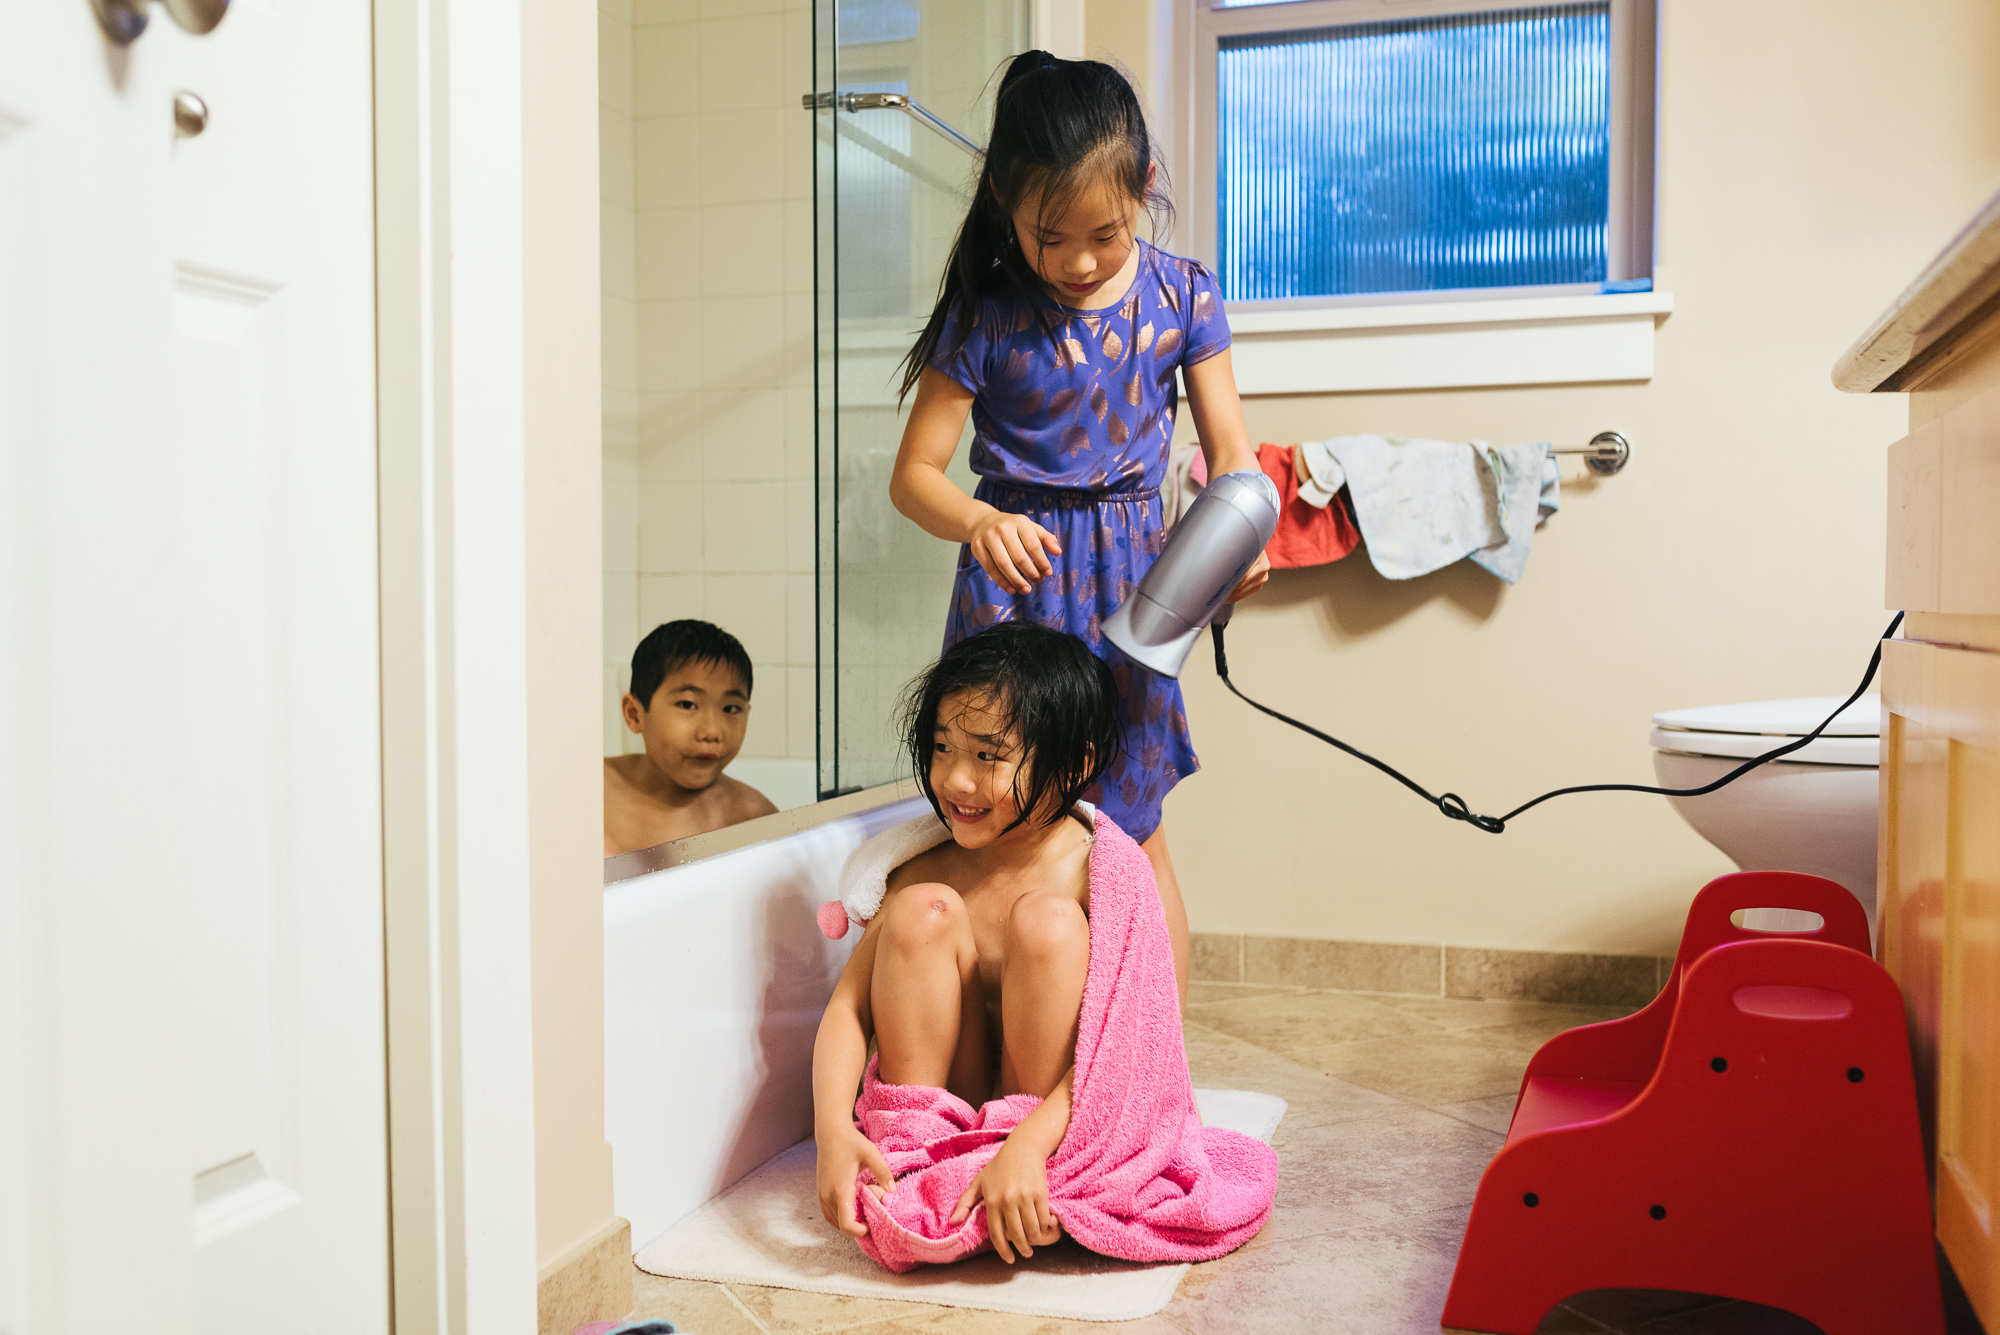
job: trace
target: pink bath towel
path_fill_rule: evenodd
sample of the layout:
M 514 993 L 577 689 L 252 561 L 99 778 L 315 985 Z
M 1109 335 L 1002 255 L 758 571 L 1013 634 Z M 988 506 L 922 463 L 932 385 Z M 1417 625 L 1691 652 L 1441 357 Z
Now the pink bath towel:
M 1143 1262 L 1198 1261 L 1224 1255 L 1257 1234 L 1269 1215 L 1276 1187 L 1278 1161 L 1271 1147 L 1236 1132 L 1200 1125 L 1183 1045 L 1170 940 L 1149 861 L 1141 848 L 1099 811 L 1090 858 L 1089 969 L 1080 1013 L 1071 1117 L 1066 1134 L 1047 1164 L 1051 1207 L 1068 1236 L 1101 1255 Z M 857 1185 L 858 1208 L 870 1232 L 859 1243 L 869 1255 L 892 1272 L 961 1258 L 989 1246 L 983 1206 L 954 1228 L 949 1215 L 972 1180 L 1039 1100 L 1023 1094 L 995 1100 L 977 1109 L 943 1089 L 882 1084 L 871 1060 L 855 1110 L 863 1132 L 882 1150 L 897 1181 L 884 1200 Z

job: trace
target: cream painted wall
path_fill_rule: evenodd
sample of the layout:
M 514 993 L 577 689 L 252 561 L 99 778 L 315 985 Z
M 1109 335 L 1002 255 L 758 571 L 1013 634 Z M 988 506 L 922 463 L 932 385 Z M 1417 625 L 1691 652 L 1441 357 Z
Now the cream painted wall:
M 692 0 L 617 0 L 603 12 L 605 202 L 606 382 L 603 745 L 608 754 L 639 749 L 616 718 L 635 642 L 658 623 L 682 617 L 709 618 L 743 640 L 757 682 L 743 757 L 811 762 L 815 754 L 814 658 L 811 121 L 798 102 L 812 84 L 810 0 L 738 0 L 726 6 Z
M 628 683 L 629 661 L 638 638 L 637 281 L 635 250 L 632 0 L 601 0 L 598 11 L 601 262 L 601 334 L 603 355 L 602 506 L 603 556 L 602 748 L 605 754 L 622 754 L 628 736 L 620 720 L 619 701 Z
M 1085 58 L 1110 61 L 1121 67 L 1133 83 L 1156 136 L 1166 128 L 1168 109 L 1165 99 L 1172 76 L 1168 65 L 1175 0 L 1079 0 L 1084 12 Z
M 1677 306 L 1659 330 L 1656 375 L 1642 384 L 1263 398 L 1245 404 L 1253 439 L 1286 442 L 1352 432 L 1580 443 L 1607 427 L 1633 439 L 1636 461 L 1617 478 L 1569 486 L 1519 585 L 1510 589 L 1468 564 L 1400 585 L 1379 578 L 1360 555 L 1332 567 L 1278 574 L 1231 626 L 1232 674 L 1251 695 L 1332 731 L 1491 813 L 1558 784 L 1652 780 L 1648 717 L 1661 708 L 1851 690 L 1882 627 L 1884 447 L 1903 432 L 1903 402 L 1838 394 L 1829 383 L 1830 364 L 2000 179 L 2000 17 L 1986 0 L 1904 6 L 1666 0 L 1662 5 L 1658 280 Z M 1199 649 L 1184 680 L 1203 772 L 1175 790 L 1167 825 L 1194 929 L 1325 938 L 1638 953 L 1670 947 L 1694 889 L 1731 866 L 1656 798 L 1618 794 L 1561 799 L 1496 838 L 1447 821 L 1384 778 L 1229 698 Z M 1148 0 L 1090 0 L 1088 46 L 1138 68 L 1146 57 L 1104 43 L 1147 32 Z
M 532 928 L 536 1245 L 540 1265 L 606 1226 L 612 1215 L 610 1150 L 604 1132 L 601 797 L 598 723 L 600 422 L 599 184 L 597 159 L 575 150 L 598 133 L 598 55 L 595 26 L 572 6 L 543 3 L 522 6 L 523 177 L 524 314 L 527 631 L 528 854 Z

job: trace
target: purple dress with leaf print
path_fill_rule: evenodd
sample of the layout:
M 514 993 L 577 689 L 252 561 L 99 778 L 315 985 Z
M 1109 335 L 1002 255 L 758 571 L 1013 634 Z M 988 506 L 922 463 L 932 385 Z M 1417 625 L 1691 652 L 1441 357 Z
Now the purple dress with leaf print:
M 1197 262 L 1165 254 L 1142 240 L 1134 284 L 1116 305 L 1092 311 L 1072 310 L 1039 293 L 983 300 L 959 350 L 957 314 L 946 326 L 930 365 L 973 392 L 971 467 L 982 478 L 975 496 L 1001 510 L 1025 515 L 1057 535 L 1064 554 L 1050 557 L 1054 572 L 1024 596 L 999 587 L 962 546 L 945 635 L 946 647 L 998 621 L 1023 618 L 1077 634 L 1112 667 L 1125 711 L 1125 754 L 1102 777 L 1095 799 L 1135 841 L 1146 841 L 1160 825 L 1162 801 L 1174 784 L 1197 769 L 1179 684 L 1135 664 L 1102 638 L 1101 622 L 1130 595 L 1163 546 L 1165 526 L 1161 494 L 1178 405 L 1177 371 L 1226 350 L 1231 340 L 1215 276 Z

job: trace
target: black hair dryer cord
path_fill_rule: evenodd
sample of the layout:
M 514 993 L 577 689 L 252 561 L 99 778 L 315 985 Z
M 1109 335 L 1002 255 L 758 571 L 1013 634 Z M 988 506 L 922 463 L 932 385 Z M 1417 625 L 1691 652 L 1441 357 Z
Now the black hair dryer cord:
M 1699 787 L 1680 789 L 1621 783 L 1578 785 L 1545 792 L 1499 817 L 1477 814 L 1455 793 L 1434 794 L 1390 765 L 1330 735 L 1264 705 L 1245 695 L 1229 677 L 1224 640 L 1226 617 L 1218 618 L 1210 627 L 1217 674 L 1232 693 L 1257 710 L 1310 735 L 1383 772 L 1438 809 L 1444 816 L 1492 834 L 1502 834 L 1511 820 L 1549 799 L 1575 793 L 1620 791 L 1689 798 L 1716 791 L 1755 768 L 1794 752 L 1818 738 L 1838 714 L 1856 702 L 1873 682 L 1881 662 L 1881 642 L 1893 636 L 1904 618 L 1899 611 L 1877 642 L 1863 678 L 1852 694 L 1827 718 L 1807 734 L 1750 759 L 1714 781 Z

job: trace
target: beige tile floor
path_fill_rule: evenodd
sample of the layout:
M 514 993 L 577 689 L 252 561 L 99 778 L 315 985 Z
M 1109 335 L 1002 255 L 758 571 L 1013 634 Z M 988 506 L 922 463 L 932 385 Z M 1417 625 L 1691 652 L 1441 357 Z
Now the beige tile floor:
M 1291 1105 L 1275 1139 L 1282 1169 L 1275 1212 L 1259 1237 L 1226 1258 L 1195 1267 L 1168 1308 L 1156 1317 L 1112 1325 L 636 1275 L 634 1317 L 667 1317 L 691 1335 L 1105 1335 L 1262 1335 L 1301 1331 L 1337 1335 L 1434 1335 L 1479 1174 L 1501 1144 L 1522 1070 L 1539 1043 L 1565 1028 L 1622 1014 L 1622 1008 L 1394 996 L 1200 982 L 1190 996 L 1186 1042 L 1196 1084 L 1280 1094 Z M 1688 1294 L 1606 1290 L 1573 1298 L 1549 1314 L 1541 1335 L 1813 1335 L 1817 1328 L 1782 1311 Z M 1960 1300 L 1952 1331 L 1978 1335 Z

